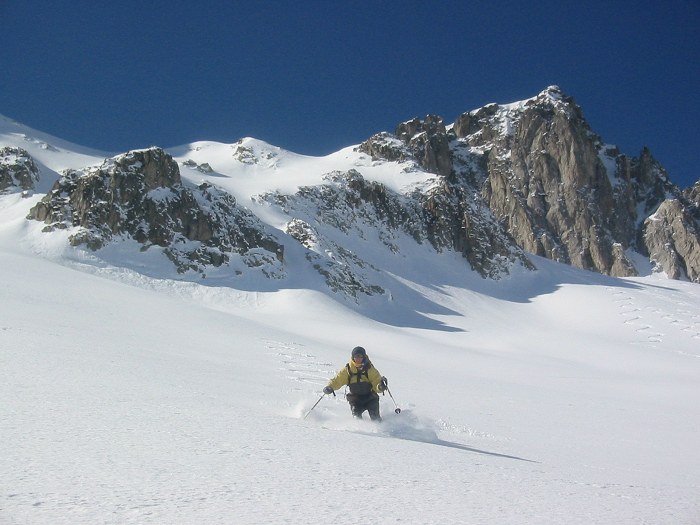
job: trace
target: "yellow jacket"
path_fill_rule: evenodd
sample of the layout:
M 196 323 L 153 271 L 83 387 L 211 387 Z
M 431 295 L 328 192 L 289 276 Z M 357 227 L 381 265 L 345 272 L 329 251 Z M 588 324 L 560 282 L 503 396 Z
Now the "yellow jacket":
M 359 373 L 358 368 L 352 359 L 330 380 L 329 385 L 333 390 L 337 390 L 346 385 L 350 387 L 351 394 L 368 394 L 373 391 L 376 394 L 380 393 L 379 387 L 382 377 L 378 370 L 374 367 L 368 359 L 365 364 L 366 373 L 364 372 Z

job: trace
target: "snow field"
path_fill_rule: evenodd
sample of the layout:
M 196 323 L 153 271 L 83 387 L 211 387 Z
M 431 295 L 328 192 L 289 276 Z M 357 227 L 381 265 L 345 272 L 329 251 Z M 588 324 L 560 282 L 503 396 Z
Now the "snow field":
M 696 285 L 650 276 L 633 279 L 612 279 L 533 258 L 540 271 L 493 282 L 469 273 L 460 257 L 440 256 L 428 272 L 419 263 L 426 250 L 402 251 L 402 275 L 386 275 L 387 295 L 356 304 L 319 291 L 309 275 L 291 266 L 288 281 L 272 283 L 214 273 L 203 282 L 183 282 L 158 252 L 123 243 L 94 254 L 67 247 L 68 232 L 42 234 L 41 227 L 24 219 L 39 194 L 23 199 L 17 194 L 0 198 L 0 524 L 220 524 L 370 522 L 425 524 L 589 524 L 593 523 L 693 525 L 700 522 L 700 459 L 696 443 L 700 428 L 700 291 Z M 322 159 L 296 156 L 248 138 L 241 143 L 268 163 L 248 166 L 232 159 L 233 144 L 199 143 L 171 150 L 179 162 L 210 163 L 213 174 L 182 167 L 183 177 L 197 183 L 206 177 L 251 207 L 259 206 L 250 198 L 265 191 L 315 184 L 328 170 L 355 168 L 396 190 L 430 181 L 428 177 L 373 163 L 348 149 Z M 342 392 L 324 398 L 305 420 L 303 416 L 320 397 L 322 388 L 358 344 L 365 347 L 403 411 L 397 415 L 390 397 L 381 397 L 382 424 L 352 420 Z M 102 156 L 3 120 L 0 139 L 26 148 L 41 163 L 43 192 L 62 169 L 102 163 Z M 282 219 L 270 211 L 265 219 L 275 228 Z M 363 254 L 380 261 L 386 252 Z

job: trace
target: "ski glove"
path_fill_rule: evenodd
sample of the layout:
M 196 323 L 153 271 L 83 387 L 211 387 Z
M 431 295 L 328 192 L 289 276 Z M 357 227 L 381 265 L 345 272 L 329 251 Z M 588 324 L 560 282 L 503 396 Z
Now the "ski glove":
M 378 390 L 381 392 L 385 391 L 388 387 L 388 381 L 386 377 L 382 377 L 382 378 L 378 386 Z
M 332 387 L 331 386 L 327 386 L 323 388 L 323 393 L 327 395 L 334 393 L 334 391 Z

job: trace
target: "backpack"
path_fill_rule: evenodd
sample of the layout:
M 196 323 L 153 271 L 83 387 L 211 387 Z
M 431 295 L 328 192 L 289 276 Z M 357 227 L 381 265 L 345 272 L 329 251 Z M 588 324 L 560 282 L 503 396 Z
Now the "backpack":
M 356 372 L 352 372 L 349 363 L 346 364 L 346 368 L 348 373 L 348 384 L 351 394 L 355 395 L 364 396 L 370 395 L 372 392 L 372 385 L 369 381 L 368 371 L 373 365 L 368 360 L 367 366 Z M 361 382 L 362 375 L 366 377 L 368 381 Z M 353 382 L 353 377 L 357 378 L 355 382 Z

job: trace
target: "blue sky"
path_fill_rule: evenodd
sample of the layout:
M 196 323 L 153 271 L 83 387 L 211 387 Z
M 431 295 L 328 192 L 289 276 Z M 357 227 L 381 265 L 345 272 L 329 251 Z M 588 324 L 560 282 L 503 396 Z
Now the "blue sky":
M 154 145 L 168 147 L 199 140 L 233 142 L 246 135 L 301 153 L 319 155 L 355 144 L 380 131 L 392 131 L 397 123 L 433 112 L 452 122 L 459 114 L 492 102 L 507 103 L 533 96 L 549 85 L 557 84 L 577 101 L 595 132 L 635 157 L 646 144 L 678 184 L 685 187 L 698 179 L 700 64 L 700 4 L 695 0 L 589 2 L 540 0 L 532 7 L 527 2 L 411 1 L 256 1 L 142 2 L 0 0 L 1 43 L 0 113 L 78 144 L 115 152 Z

